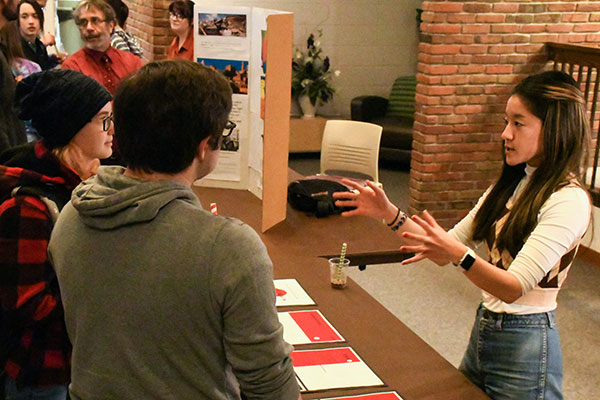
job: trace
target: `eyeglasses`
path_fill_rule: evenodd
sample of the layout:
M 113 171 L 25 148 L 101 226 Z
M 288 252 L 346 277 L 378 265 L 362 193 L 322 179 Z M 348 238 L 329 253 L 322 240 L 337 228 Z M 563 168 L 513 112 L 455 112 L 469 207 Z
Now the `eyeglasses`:
M 96 27 L 98 26 L 102 23 L 108 21 L 105 19 L 101 19 L 97 17 L 93 17 L 89 19 L 90 20 L 84 18 L 82 19 L 75 19 L 75 23 L 79 28 L 83 28 L 87 27 L 88 23 L 91 23 L 93 27 L 94 26 Z
M 185 18 L 182 14 L 174 12 L 169 12 L 169 17 L 171 18 L 178 19 L 180 20 Z
M 222 136 L 223 137 L 227 137 L 231 135 L 236 127 L 237 127 L 237 124 L 229 120 L 228 120 L 223 131 Z
M 102 128 L 104 132 L 107 132 L 111 127 L 113 120 L 114 122 L 113 114 L 111 114 L 109 115 L 103 119 L 102 120 Z

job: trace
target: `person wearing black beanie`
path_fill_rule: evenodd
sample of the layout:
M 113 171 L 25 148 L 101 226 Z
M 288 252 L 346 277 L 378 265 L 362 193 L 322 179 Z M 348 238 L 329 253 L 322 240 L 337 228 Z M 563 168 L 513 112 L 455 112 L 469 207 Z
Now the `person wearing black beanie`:
M 15 104 L 20 118 L 30 120 L 42 139 L 35 142 L 11 148 L 0 154 L 0 252 L 0 341 L 0 398 L 17 398 L 35 392 L 34 398 L 66 399 L 70 375 L 70 363 L 71 347 L 64 323 L 63 312 L 56 275 L 47 257 L 47 245 L 58 212 L 70 198 L 72 190 L 83 180 L 95 174 L 100 159 L 110 157 L 113 134 L 111 94 L 95 80 L 73 70 L 50 70 L 30 75 L 18 84 L 15 93 Z
M 79 72 L 71 70 L 52 70 L 47 72 L 31 75 L 20 82 L 17 86 L 15 96 L 15 101 L 21 120 L 31 120 L 33 126 L 49 149 L 65 146 L 79 131 L 103 107 L 111 101 L 112 97 L 108 91 L 96 81 Z

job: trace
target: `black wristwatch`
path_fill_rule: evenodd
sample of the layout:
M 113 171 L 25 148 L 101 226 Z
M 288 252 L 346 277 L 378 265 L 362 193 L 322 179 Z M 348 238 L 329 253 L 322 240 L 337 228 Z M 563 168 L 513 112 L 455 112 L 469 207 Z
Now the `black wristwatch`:
M 476 259 L 476 255 L 474 251 L 470 248 L 468 248 L 464 255 L 461 258 L 458 264 L 454 264 L 455 266 L 459 266 L 465 270 L 466 271 L 467 271 L 471 268 L 474 263 Z

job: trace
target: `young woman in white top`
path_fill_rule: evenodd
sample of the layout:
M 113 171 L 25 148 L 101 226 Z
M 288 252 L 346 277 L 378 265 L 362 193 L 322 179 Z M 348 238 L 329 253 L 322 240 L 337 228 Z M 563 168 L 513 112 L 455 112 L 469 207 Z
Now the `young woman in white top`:
M 406 264 L 427 258 L 439 265 L 453 263 L 461 267 L 466 277 L 483 290 L 483 297 L 460 370 L 493 399 L 535 400 L 562 399 L 562 360 L 559 335 L 555 319 L 556 298 L 574 258 L 580 241 L 590 223 L 591 204 L 581 178 L 587 158 L 589 134 L 584 98 L 576 82 L 567 73 L 549 71 L 527 77 L 514 88 L 505 108 L 506 127 L 502 133 L 504 162 L 500 177 L 483 195 L 469 214 L 447 233 L 427 211 L 410 218 L 389 201 L 383 190 L 370 182 L 365 188 L 349 181 L 345 182 L 356 189 L 355 193 L 336 193 L 337 205 L 357 207 L 343 216 L 366 215 L 383 220 L 407 242 L 400 250 L 417 253 Z M 484 243 L 485 256 L 476 255 L 472 248 L 476 248 Z

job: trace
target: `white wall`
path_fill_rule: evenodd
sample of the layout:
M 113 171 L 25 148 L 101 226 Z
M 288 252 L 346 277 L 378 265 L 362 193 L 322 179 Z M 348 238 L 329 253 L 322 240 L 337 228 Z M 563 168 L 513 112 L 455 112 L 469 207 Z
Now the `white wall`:
M 370 94 L 387 95 L 396 76 L 416 74 L 418 38 L 415 9 L 421 6 L 421 0 L 251 0 L 204 0 L 202 4 L 221 5 L 250 6 L 294 12 L 294 43 L 297 48 L 305 48 L 308 35 L 312 32 L 316 34 L 318 29 L 323 29 L 322 47 L 324 55 L 330 56 L 332 68 L 341 71 L 341 76 L 334 78 L 335 96 L 331 106 L 319 108 L 319 113 L 349 117 L 351 99 L 356 96 Z

